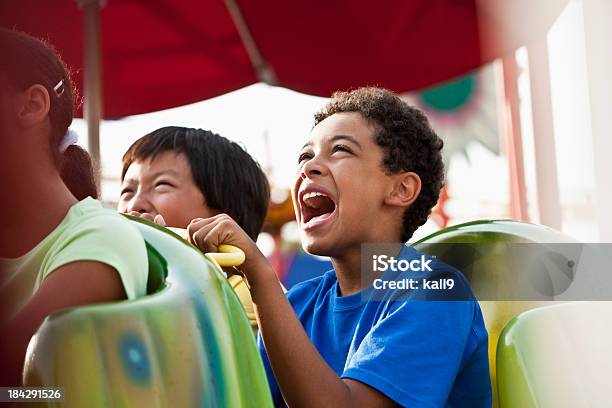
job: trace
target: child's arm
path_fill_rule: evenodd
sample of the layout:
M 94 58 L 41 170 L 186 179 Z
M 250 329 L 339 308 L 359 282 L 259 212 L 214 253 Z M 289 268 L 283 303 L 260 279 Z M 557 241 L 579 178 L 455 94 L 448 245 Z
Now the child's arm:
M 300 406 L 361 407 L 371 406 L 382 407 L 395 405 L 391 400 L 376 390 L 358 381 L 338 377 L 321 356 L 308 337 L 289 303 L 271 266 L 252 240 L 237 225 L 228 215 L 221 214 L 211 218 L 194 220 L 188 228 L 190 241 L 200 248 L 203 252 L 214 252 L 221 243 L 234 245 L 244 250 L 246 255 L 246 261 L 241 269 L 247 278 L 252 290 L 260 331 L 270 362 L 284 399 L 289 407 Z
M 250 280 L 260 332 L 276 379 L 285 400 L 290 407 L 299 406 L 364 407 L 372 406 L 381 407 L 395 405 L 392 401 L 376 390 L 358 381 L 339 378 L 324 360 L 309 339 L 282 290 L 271 267 L 263 264 Z
M 0 386 L 12 386 L 21 385 L 21 375 L 26 351 L 29 341 L 45 318 L 52 313 L 65 308 L 88 304 L 126 299 L 126 295 L 119 275 L 115 269 L 103 263 L 90 261 L 81 261 L 68 264 L 59 268 L 53 272 L 42 282 L 41 286 L 20 312 L 0 328 L 0 351 L 2 357 L 4 369 L 0 371 Z

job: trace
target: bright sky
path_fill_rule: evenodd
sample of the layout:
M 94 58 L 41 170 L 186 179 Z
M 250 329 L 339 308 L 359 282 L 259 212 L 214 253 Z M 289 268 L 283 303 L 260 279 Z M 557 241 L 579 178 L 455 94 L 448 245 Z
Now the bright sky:
M 297 161 L 297 154 L 312 126 L 314 112 L 322 107 L 327 99 L 300 94 L 283 88 L 268 86 L 264 84 L 256 84 L 219 97 L 174 109 L 128 117 L 118 121 L 104 121 L 101 128 L 101 153 L 105 178 L 118 178 L 120 174 L 120 159 L 122 154 L 136 139 L 160 127 L 171 125 L 199 128 L 211 130 L 239 143 L 266 168 L 271 169 L 274 181 L 278 186 L 289 187 L 292 183 Z M 72 127 L 80 133 L 83 146 L 87 145 L 86 126 L 82 120 L 76 120 Z M 105 199 L 113 200 L 114 191 L 104 190 L 103 195 Z M 107 182 L 105 188 L 110 188 Z

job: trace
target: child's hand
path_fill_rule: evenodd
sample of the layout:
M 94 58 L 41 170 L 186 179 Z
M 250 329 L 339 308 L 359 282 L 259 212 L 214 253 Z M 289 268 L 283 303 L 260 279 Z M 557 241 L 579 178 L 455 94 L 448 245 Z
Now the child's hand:
M 222 244 L 227 244 L 235 246 L 244 251 L 246 259 L 244 264 L 239 268 L 249 280 L 249 275 L 260 268 L 267 263 L 267 260 L 253 241 L 237 224 L 231 217 L 226 214 L 219 214 L 213 217 L 204 219 L 200 218 L 192 220 L 187 228 L 189 241 L 204 253 L 211 252 L 218 252 L 218 247 Z
M 166 225 L 165 221 L 162 215 L 160 214 L 153 216 L 153 214 L 147 213 L 141 213 L 137 211 L 131 211 L 126 213 L 129 215 L 142 218 L 155 223 L 161 226 L 165 227 Z

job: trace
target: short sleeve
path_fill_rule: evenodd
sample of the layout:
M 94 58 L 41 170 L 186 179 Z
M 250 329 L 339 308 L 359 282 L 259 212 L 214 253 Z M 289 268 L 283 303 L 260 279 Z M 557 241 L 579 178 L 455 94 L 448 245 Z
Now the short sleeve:
M 128 220 L 116 213 L 106 212 L 88 218 L 71 228 L 58 240 L 58 244 L 48 262 L 43 269 L 39 284 L 53 271 L 66 264 L 79 261 L 95 261 L 112 266 L 119 274 L 128 299 L 134 299 L 145 295 L 148 273 L 148 265 L 147 254 L 144 240 L 137 228 L 129 224 Z
M 392 311 L 373 326 L 354 353 L 349 354 L 342 377 L 354 379 L 373 387 L 402 406 L 419 407 L 440 407 L 445 405 L 462 361 L 472 324 L 476 305 L 474 301 L 419 301 L 409 300 L 400 302 Z

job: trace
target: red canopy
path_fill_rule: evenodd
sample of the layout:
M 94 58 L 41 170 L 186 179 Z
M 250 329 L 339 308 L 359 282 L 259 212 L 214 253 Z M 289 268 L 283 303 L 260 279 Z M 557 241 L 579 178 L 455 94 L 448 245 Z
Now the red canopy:
M 537 19 L 544 30 L 558 10 L 529 19 L 521 15 L 523 25 L 519 34 L 508 36 L 506 28 L 518 22 L 499 18 L 505 11 L 493 3 L 504 4 L 503 0 L 482 2 L 490 6 L 481 6 L 474 0 L 388 0 L 375 2 L 352 0 L 271 0 L 265 1 L 201 0 L 109 0 L 101 12 L 103 117 L 111 118 L 175 107 L 220 95 L 263 79 L 304 93 L 325 96 L 336 90 L 365 85 L 381 86 L 400 92 L 421 88 L 461 74 L 514 49 L 525 42 L 523 28 Z M 67 63 L 76 70 L 75 82 L 82 90 L 83 32 L 83 17 L 76 0 L 1 0 L 0 5 L 0 25 L 19 29 L 49 40 L 59 51 Z M 538 7 L 526 0 L 513 0 L 513 9 L 521 11 L 520 6 Z M 244 44 L 252 40 L 251 55 Z

